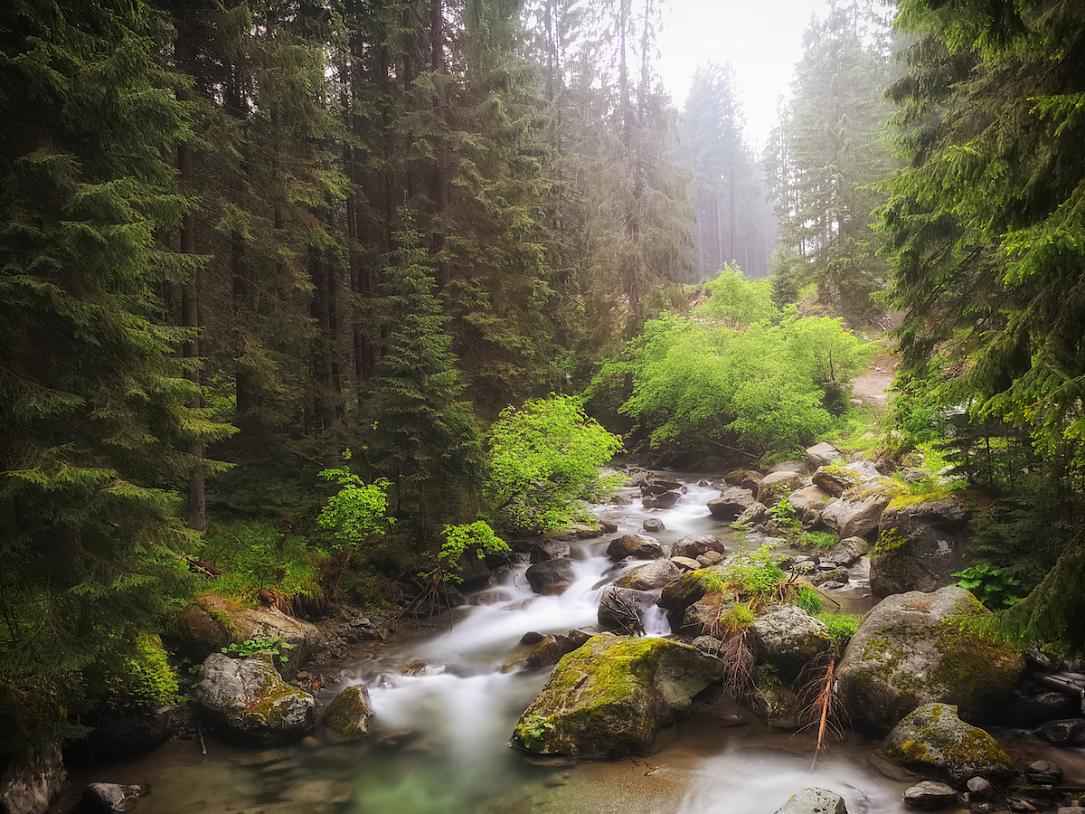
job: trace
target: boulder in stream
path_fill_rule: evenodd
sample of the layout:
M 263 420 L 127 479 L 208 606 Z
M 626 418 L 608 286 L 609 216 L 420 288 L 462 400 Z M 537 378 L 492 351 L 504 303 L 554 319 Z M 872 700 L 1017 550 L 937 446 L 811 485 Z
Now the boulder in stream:
M 631 588 L 643 591 L 658 590 L 676 579 L 683 573 L 681 568 L 669 559 L 660 559 L 632 569 L 617 580 L 615 584 L 620 587 Z
M 917 707 L 895 726 L 883 743 L 883 752 L 888 759 L 898 765 L 963 787 L 970 778 L 979 776 L 996 783 L 1010 779 L 1014 773 L 1012 762 L 993 737 L 984 730 L 963 721 L 958 717 L 956 705 L 930 703 Z
M 148 790 L 146 786 L 96 782 L 88 785 L 84 791 L 80 810 L 89 814 L 122 814 L 132 810 L 138 799 L 146 794 Z
M 688 645 L 670 639 L 597 636 L 560 660 L 546 685 L 518 721 L 512 736 L 512 745 L 529 753 L 589 757 L 608 757 L 651 753 L 657 732 L 688 710 L 692 697 L 721 676 L 721 662 Z
M 321 722 L 333 740 L 340 741 L 351 741 L 363 739 L 368 733 L 370 719 L 373 713 L 368 691 L 363 685 L 352 685 L 341 690 L 333 700 L 324 710 L 321 716 Z
M 919 783 L 911 787 L 904 792 L 904 801 L 907 806 L 923 810 L 939 810 L 955 806 L 958 801 L 956 790 L 942 782 L 928 780 Z
M 931 591 L 956 581 L 953 573 L 963 567 L 972 508 L 965 497 L 951 494 L 930 499 L 899 497 L 890 502 L 880 521 L 879 543 L 871 549 L 870 582 L 873 593 L 882 596 L 914 590 Z
M 642 499 L 642 506 L 646 509 L 656 508 L 663 509 L 667 509 L 671 508 L 678 503 L 682 495 L 678 490 L 674 490 L 656 494 L 645 495 Z
M 753 493 L 748 489 L 736 486 L 732 486 L 723 490 L 718 497 L 708 501 L 707 506 L 713 518 L 721 520 L 734 520 L 745 511 L 757 502 Z
M 0 774 L 0 810 L 6 814 L 44 814 L 60 794 L 67 779 L 67 775 L 59 747 L 53 746 L 41 749 L 23 760 L 7 765 Z
M 651 533 L 657 533 L 665 530 L 665 526 L 662 520 L 658 518 L 651 517 L 645 519 L 642 524 L 644 531 Z
M 642 534 L 628 534 L 612 541 L 608 546 L 606 552 L 609 557 L 614 560 L 621 560 L 627 557 L 646 560 L 662 558 L 664 554 L 662 547 L 655 538 Z
M 911 592 L 886 598 L 870 611 L 848 645 L 838 670 L 839 688 L 850 721 L 856 728 L 884 734 L 918 705 L 934 702 L 957 705 L 968 720 L 983 721 L 1001 707 L 1020 678 L 1024 667 L 1022 656 L 1010 646 L 975 629 L 975 622 L 990 614 L 968 591 L 951 585 L 932 593 Z
M 569 542 L 564 540 L 552 539 L 545 539 L 531 544 L 529 552 L 531 564 L 537 563 L 549 560 L 569 557 L 571 550 Z
M 759 483 L 757 494 L 757 500 L 767 506 L 773 506 L 781 499 L 786 497 L 792 492 L 800 488 L 803 482 L 803 475 L 796 471 L 775 471 L 765 476 Z
M 877 534 L 882 514 L 889 502 L 889 497 L 875 493 L 860 500 L 840 499 L 831 502 L 822 510 L 821 521 L 827 529 L 842 538 L 853 537 L 872 538 Z
M 826 465 L 842 457 L 842 454 L 832 445 L 827 442 L 821 442 L 806 449 L 806 455 L 808 460 L 814 467 L 818 467 Z
M 782 604 L 773 607 L 753 622 L 748 631 L 753 652 L 761 660 L 773 665 L 785 679 L 793 679 L 812 658 L 830 649 L 833 645 L 826 625 L 796 605 Z
M 671 546 L 671 557 L 683 557 L 694 559 L 703 554 L 710 551 L 723 555 L 726 550 L 724 545 L 716 536 L 705 535 L 696 537 L 690 536 L 682 537 Z
M 561 558 L 542 561 L 531 565 L 525 572 L 526 579 L 534 592 L 543 595 L 559 594 L 563 592 L 575 581 L 574 564 L 570 559 Z
M 784 805 L 775 812 L 775 814 L 849 814 L 844 799 L 834 792 L 824 789 L 811 787 L 803 789 L 792 795 Z
M 605 587 L 601 596 L 597 613 L 598 623 L 602 628 L 624 634 L 635 634 L 643 631 L 643 620 L 649 609 L 655 605 L 658 597 L 657 592 L 639 590 L 613 585 Z
M 240 742 L 261 745 L 274 745 L 292 742 L 300 739 L 316 726 L 316 703 L 312 696 L 285 683 L 279 675 L 269 657 L 263 656 L 235 659 L 220 653 L 210 654 L 201 666 L 192 695 L 203 713 L 222 729 L 224 734 Z

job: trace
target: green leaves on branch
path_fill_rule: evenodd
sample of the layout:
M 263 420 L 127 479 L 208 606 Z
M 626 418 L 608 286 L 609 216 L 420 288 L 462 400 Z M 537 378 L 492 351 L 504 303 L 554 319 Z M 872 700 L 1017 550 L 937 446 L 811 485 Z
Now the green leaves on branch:
M 330 535 L 332 548 L 337 551 L 349 551 L 358 549 L 365 543 L 383 537 L 395 522 L 395 518 L 389 516 L 388 495 L 389 481 L 382 479 L 367 484 L 349 469 L 344 467 L 323 470 L 320 475 L 323 479 L 339 484 L 340 490 L 327 501 L 317 518 L 317 526 Z
M 438 566 L 430 575 L 439 577 L 445 581 L 458 584 L 463 582 L 462 572 L 463 556 L 473 556 L 481 560 L 489 554 L 499 554 L 508 553 L 510 549 L 506 542 L 497 536 L 489 524 L 483 521 L 476 521 L 470 524 L 446 525 L 443 530 L 444 541 L 437 556 Z

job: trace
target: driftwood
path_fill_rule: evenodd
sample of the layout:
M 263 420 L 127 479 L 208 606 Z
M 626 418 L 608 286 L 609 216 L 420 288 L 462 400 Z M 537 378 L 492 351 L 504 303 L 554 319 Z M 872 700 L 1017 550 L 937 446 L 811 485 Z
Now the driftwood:
M 1080 700 L 1085 700 L 1085 686 L 1072 679 L 1066 678 L 1051 674 L 1041 674 L 1033 676 L 1037 683 L 1041 684 L 1049 688 L 1079 699 Z

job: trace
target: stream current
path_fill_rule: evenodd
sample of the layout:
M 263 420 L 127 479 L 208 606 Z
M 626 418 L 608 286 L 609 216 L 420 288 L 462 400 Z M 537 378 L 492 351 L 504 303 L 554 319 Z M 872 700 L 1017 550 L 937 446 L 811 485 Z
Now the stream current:
M 324 674 L 329 681 L 326 702 L 347 683 L 366 684 L 375 710 L 369 739 L 352 745 L 306 745 L 264 750 L 242 749 L 208 737 L 206 756 L 195 741 L 177 740 L 130 761 L 79 773 L 75 783 L 97 781 L 149 784 L 151 791 L 133 810 L 138 814 L 388 814 L 552 812 L 726 814 L 771 814 L 795 791 L 814 784 L 844 795 L 850 814 L 904 812 L 901 795 L 910 782 L 879 770 L 873 757 L 878 744 L 855 735 L 831 745 L 810 771 L 813 735 L 772 730 L 748 713 L 737 727 L 723 720 L 740 709 L 723 699 L 696 707 L 693 716 L 661 734 L 653 755 L 609 761 L 573 761 L 531 758 L 507 746 L 514 722 L 545 683 L 551 668 L 526 672 L 514 666 L 526 650 L 518 643 L 525 632 L 556 633 L 596 624 L 597 605 L 604 586 L 624 573 L 604 555 L 611 536 L 572 544 L 576 581 L 559 596 L 534 595 L 525 578 L 526 562 L 506 569 L 493 584 L 468 596 L 469 602 L 426 630 L 405 634 L 382 646 L 360 645 L 357 653 Z M 712 518 L 705 505 L 719 489 L 697 486 L 695 476 L 678 476 L 687 484 L 683 499 L 671 509 L 645 511 L 636 489 L 622 489 L 630 504 L 597 507 L 598 513 L 619 524 L 619 534 L 639 531 L 646 516 L 661 519 L 667 530 L 653 535 L 666 545 L 685 535 L 716 534 L 731 552 L 759 545 L 755 538 L 743 543 L 727 525 Z M 862 611 L 871 605 L 861 573 L 849 588 L 832 594 L 845 610 Z M 646 624 L 650 636 L 670 633 L 667 620 L 661 613 Z

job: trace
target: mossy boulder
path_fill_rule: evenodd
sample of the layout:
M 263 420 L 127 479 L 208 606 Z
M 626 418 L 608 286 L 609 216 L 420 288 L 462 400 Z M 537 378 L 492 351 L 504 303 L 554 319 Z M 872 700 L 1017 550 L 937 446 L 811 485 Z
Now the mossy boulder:
M 706 535 L 702 536 L 686 536 L 679 539 L 671 547 L 671 557 L 684 557 L 694 559 L 703 554 L 710 551 L 717 552 L 722 555 L 726 552 L 724 544 L 715 536 Z
M 314 624 L 287 615 L 274 607 L 251 607 L 233 599 L 212 594 L 200 596 L 183 610 L 173 624 L 172 637 L 179 652 L 193 661 L 202 661 L 209 655 L 230 645 L 242 642 L 254 636 L 279 638 L 293 646 L 286 661 L 278 664 L 284 675 L 292 676 L 320 642 L 320 631 Z
M 512 745 L 529 753 L 591 757 L 608 757 L 651 753 L 657 732 L 689 708 L 692 697 L 722 675 L 722 663 L 688 645 L 667 639 L 597 636 L 560 660 L 546 685 L 518 721 L 512 736 Z
M 373 714 L 369 694 L 363 685 L 352 685 L 343 689 L 324 710 L 320 721 L 334 741 L 351 741 L 363 739 L 369 732 L 369 721 Z
M 663 587 L 658 604 L 674 614 L 680 619 L 683 611 L 703 597 L 722 581 L 726 572 L 724 566 L 712 566 L 682 573 L 677 579 L 670 582 Z
M 749 626 L 748 633 L 753 652 L 758 659 L 773 665 L 784 678 L 793 679 L 811 659 L 831 648 L 832 642 L 828 629 L 825 624 L 797 606 L 782 604 L 771 608 Z
M 269 655 L 238 659 L 214 652 L 201 665 L 192 695 L 202 713 L 229 738 L 247 744 L 268 745 L 283 744 L 299 740 L 316 726 L 316 706 L 314 697 L 283 682 Z
M 759 483 L 757 493 L 757 500 L 770 507 L 792 492 L 800 488 L 803 482 L 803 475 L 795 471 L 777 471 L 766 475 Z
M 983 721 L 1001 707 L 1017 683 L 1025 667 L 1020 653 L 1004 642 L 985 633 L 982 626 L 991 613 L 969 592 L 951 585 L 932 593 L 911 592 L 886 598 L 871 610 L 849 643 L 838 670 L 840 692 L 850 719 L 854 727 L 883 735 L 918 705 L 935 702 L 957 705 L 968 720 Z
M 889 760 L 901 766 L 963 787 L 970 778 L 979 776 L 996 783 L 1009 779 L 1014 773 L 1012 762 L 993 737 L 983 729 L 964 722 L 958 716 L 958 708 L 954 705 L 931 703 L 919 706 L 894 727 L 883 742 L 883 752 Z
M 956 581 L 953 574 L 964 566 L 972 508 L 967 496 L 952 493 L 927 496 L 898 496 L 890 502 L 881 517 L 878 542 L 872 548 L 870 554 L 870 575 L 871 589 L 876 595 L 883 596 L 914 590 L 931 591 Z

